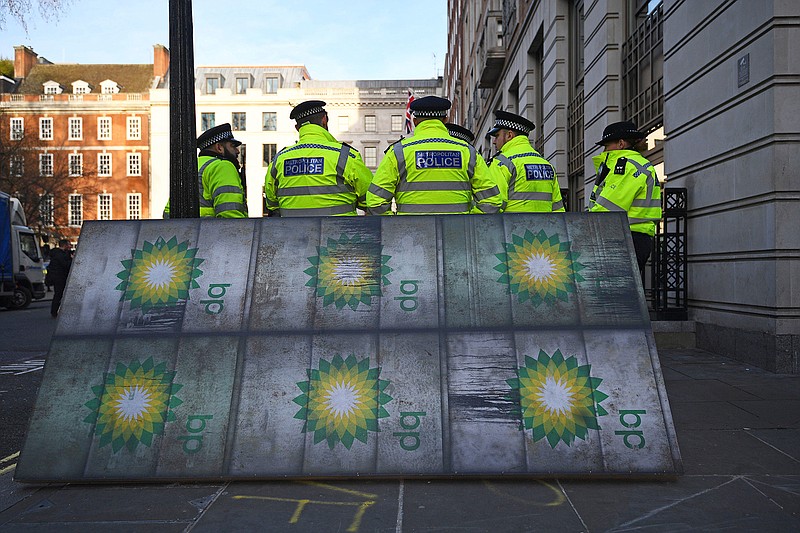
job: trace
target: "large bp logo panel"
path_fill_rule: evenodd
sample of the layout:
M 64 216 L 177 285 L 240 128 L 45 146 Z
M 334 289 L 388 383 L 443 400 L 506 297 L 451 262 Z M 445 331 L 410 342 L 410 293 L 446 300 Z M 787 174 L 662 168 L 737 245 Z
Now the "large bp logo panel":
M 233 221 L 200 220 L 88 222 L 83 231 L 16 477 L 26 481 L 258 479 L 284 477 L 537 474 L 604 475 L 680 473 L 680 458 L 625 216 L 555 213 L 480 216 L 351 217 Z

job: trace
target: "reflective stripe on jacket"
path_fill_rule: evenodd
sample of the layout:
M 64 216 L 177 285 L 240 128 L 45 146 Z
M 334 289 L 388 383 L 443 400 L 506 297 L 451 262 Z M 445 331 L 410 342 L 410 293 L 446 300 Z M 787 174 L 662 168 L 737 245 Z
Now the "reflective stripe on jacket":
M 655 235 L 655 225 L 662 218 L 661 191 L 654 166 L 638 152 L 631 150 L 612 150 L 593 157 L 596 172 L 600 172 L 603 164 L 609 169 L 604 179 L 599 183 L 595 183 L 589 202 L 589 211 L 594 212 L 614 211 L 627 213 L 631 231 L 641 232 L 651 236 Z M 616 173 L 618 159 L 623 157 L 627 160 L 624 166 L 624 174 Z
M 503 145 L 501 151 L 495 155 L 490 168 L 496 182 L 500 185 L 505 205 L 504 212 L 565 212 L 555 168 L 550 163 L 534 150 L 526 136 L 518 135 Z
M 443 122 L 436 120 L 425 120 L 417 125 L 412 136 L 393 144 L 378 167 L 367 194 L 367 206 L 370 214 L 391 214 L 390 208 L 392 199 L 396 201 L 398 214 L 468 214 L 473 202 L 480 213 L 498 213 L 501 206 L 500 190 L 490 177 L 486 163 L 468 143 L 451 137 Z
M 266 208 L 280 216 L 308 216 L 357 215 L 356 207 L 364 207 L 364 199 L 373 175 L 365 165 L 358 151 L 346 144 L 337 141 L 327 130 L 316 124 L 306 124 L 300 127 L 298 143 L 280 151 L 273 160 L 265 179 Z

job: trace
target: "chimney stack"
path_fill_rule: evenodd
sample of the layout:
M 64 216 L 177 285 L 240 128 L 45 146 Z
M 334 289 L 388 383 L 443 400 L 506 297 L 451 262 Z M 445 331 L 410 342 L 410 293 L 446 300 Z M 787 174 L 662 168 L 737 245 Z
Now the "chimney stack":
M 14 46 L 15 53 L 14 70 L 14 75 L 15 79 L 22 79 L 27 77 L 32 69 L 38 62 L 38 55 L 29 47 L 23 45 Z
M 160 79 L 164 77 L 169 70 L 170 56 L 169 50 L 164 46 L 160 44 L 156 44 L 154 47 L 154 57 L 153 72 L 155 77 Z

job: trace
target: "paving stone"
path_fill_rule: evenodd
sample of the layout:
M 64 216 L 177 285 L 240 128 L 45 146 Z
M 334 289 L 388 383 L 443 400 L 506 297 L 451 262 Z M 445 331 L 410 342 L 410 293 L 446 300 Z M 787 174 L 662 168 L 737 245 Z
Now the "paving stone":
M 759 419 L 771 422 L 769 427 L 782 428 L 800 428 L 800 400 L 758 400 L 756 401 L 732 401 L 733 404 L 742 409 L 759 417 Z
M 719 476 L 687 476 L 674 483 L 608 483 L 602 488 L 598 483 L 564 484 L 567 493 L 573 505 L 590 531 L 717 531 L 721 530 L 744 531 L 785 531 L 796 530 L 800 524 L 792 512 L 782 509 L 742 478 Z
M 684 472 L 688 475 L 734 475 L 755 474 L 800 475 L 800 462 L 793 460 L 771 446 L 755 438 L 746 431 L 724 431 L 706 430 L 684 431 L 678 430 L 678 438 L 683 460 Z
M 786 454 L 795 462 L 800 462 L 800 429 L 761 429 L 748 431 L 751 436 L 762 440 Z
M 667 392 L 671 401 L 680 402 L 693 402 L 745 400 L 757 400 L 757 397 L 744 391 L 719 380 L 706 380 L 677 381 L 667 382 Z
M 670 403 L 673 415 L 673 420 L 678 432 L 696 430 L 725 430 L 751 428 L 768 428 L 775 426 L 770 420 L 761 419 L 755 415 L 729 402 L 679 402 L 670 397 Z
M 749 393 L 761 399 L 772 400 L 797 399 L 800 394 L 800 376 L 787 377 L 775 375 L 767 376 L 733 376 L 725 378 L 725 382 Z

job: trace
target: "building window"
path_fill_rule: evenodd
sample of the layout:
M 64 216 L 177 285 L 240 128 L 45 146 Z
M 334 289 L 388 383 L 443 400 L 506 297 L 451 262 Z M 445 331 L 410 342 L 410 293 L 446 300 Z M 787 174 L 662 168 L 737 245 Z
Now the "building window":
M 364 162 L 367 167 L 373 168 L 377 166 L 377 147 L 365 147 L 364 152 Z
M 141 153 L 127 153 L 127 176 L 141 176 Z
M 12 155 L 9 160 L 9 168 L 11 176 L 18 177 L 22 176 L 24 172 L 24 161 L 21 155 Z
M 403 115 L 391 115 L 391 132 L 401 132 L 403 125 Z
M 48 153 L 44 153 L 39 155 L 39 160 L 40 176 L 53 176 L 53 154 Z
M 117 83 L 110 80 L 107 80 L 101 83 L 101 94 L 108 95 L 115 94 L 119 92 L 119 87 Z
M 232 130 L 237 131 L 246 131 L 246 112 L 232 112 Z
M 341 132 L 345 132 L 349 130 L 349 116 L 338 116 L 338 131 Z
M 73 87 L 73 94 L 80 95 L 87 94 L 91 92 L 91 88 L 87 82 L 80 80 L 72 83 Z
M 20 117 L 10 118 L 10 140 L 22 140 L 24 133 L 24 119 Z
M 215 126 L 215 113 L 201 113 L 201 122 L 200 127 L 201 131 L 205 131 Z
M 44 94 L 50 95 L 61 94 L 63 89 L 58 83 L 54 82 L 47 82 L 44 84 Z
M 69 218 L 68 222 L 69 226 L 80 226 L 83 221 L 83 217 L 82 194 L 70 194 L 68 202 L 69 210 Z
M 141 140 L 141 117 L 127 117 L 127 140 Z
M 42 226 L 54 226 L 54 198 L 52 194 L 47 194 L 45 195 L 40 195 L 39 212 L 39 220 Z
M 69 140 L 82 140 L 82 117 L 69 117 Z
M 262 117 L 262 127 L 263 131 L 277 131 L 277 112 L 263 112 Z
M 266 77 L 265 80 L 265 93 L 277 93 L 278 89 L 278 77 Z
M 110 153 L 99 153 L 98 156 L 98 170 L 97 175 L 103 177 L 107 177 L 112 175 L 112 158 Z
M 141 193 L 127 193 L 127 207 L 126 218 L 129 220 L 141 220 L 141 209 L 142 197 Z
M 98 140 L 112 140 L 112 121 L 111 117 L 98 117 Z
M 112 194 L 103 193 L 98 195 L 98 220 L 112 220 Z
M 53 140 L 53 119 L 49 117 L 44 118 L 39 118 L 39 130 L 40 140 Z
M 217 77 L 206 77 L 206 94 L 215 94 L 220 85 L 219 78 Z
M 277 152 L 277 144 L 263 144 L 263 166 L 267 167 L 274 158 Z
M 69 160 L 68 168 L 70 177 L 81 176 L 83 170 L 82 165 L 82 161 L 83 155 L 74 153 L 69 155 Z
M 237 94 L 246 94 L 246 92 L 249 87 L 249 77 L 236 77 L 236 85 L 235 89 Z
M 364 118 L 364 126 L 366 132 L 377 132 L 376 117 L 373 115 L 366 115 Z

